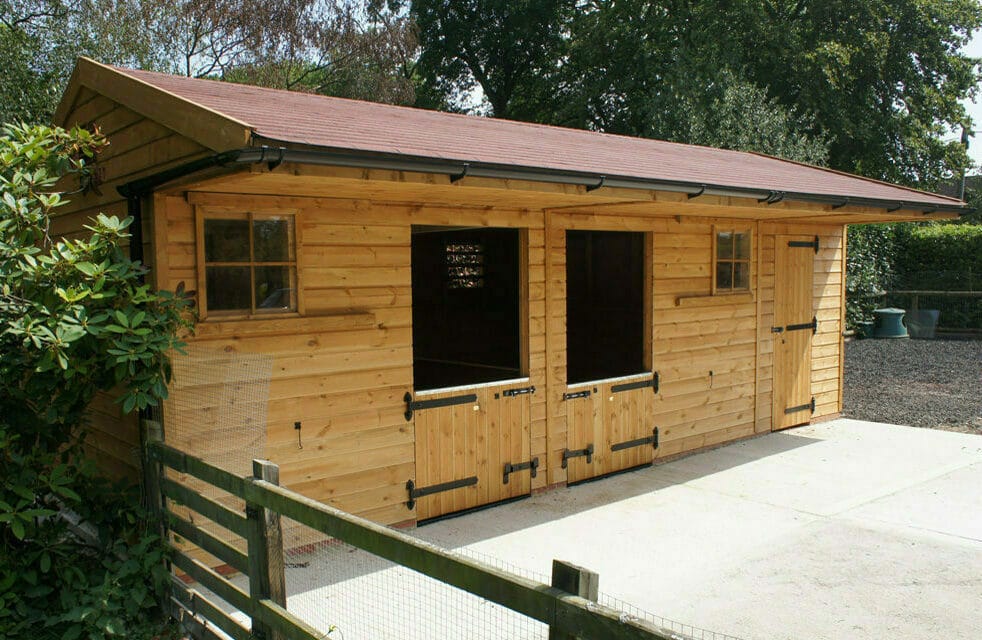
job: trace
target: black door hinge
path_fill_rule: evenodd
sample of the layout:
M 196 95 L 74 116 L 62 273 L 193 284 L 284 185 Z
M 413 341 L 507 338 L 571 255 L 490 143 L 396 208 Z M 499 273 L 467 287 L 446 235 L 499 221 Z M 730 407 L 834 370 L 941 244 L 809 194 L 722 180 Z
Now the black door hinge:
M 816 234 L 813 241 L 788 241 L 788 247 L 813 248 L 815 253 L 817 254 L 819 250 L 819 238 Z
M 611 451 L 614 452 L 650 444 L 654 449 L 658 449 L 659 435 L 659 428 L 654 428 L 651 436 L 623 442 L 611 445 Z
M 568 466 L 568 460 L 571 458 L 582 457 L 586 457 L 586 463 L 592 463 L 592 457 L 594 453 L 594 446 L 592 443 L 587 445 L 584 449 L 574 450 L 567 449 L 563 450 L 561 467 L 565 470 Z
M 785 330 L 789 332 L 791 331 L 812 329 L 813 334 L 817 333 L 817 317 L 813 315 L 813 320 L 808 323 L 795 324 L 786 326 Z
M 805 404 L 787 408 L 784 412 L 786 415 L 808 410 L 813 414 L 814 414 L 816 406 L 814 397 L 812 397 L 810 402 Z
M 404 416 L 407 422 L 412 420 L 414 411 L 464 404 L 468 404 L 477 402 L 477 394 L 471 394 L 426 400 L 418 400 L 414 401 L 411 392 L 406 392 L 403 399 L 407 406 Z
M 420 488 L 417 488 L 413 480 L 407 481 L 406 486 L 408 494 L 407 508 L 411 510 L 415 507 L 416 499 L 422 497 L 459 488 L 476 485 L 478 482 L 478 476 L 474 476 Z
M 658 374 L 656 373 L 652 379 L 613 385 L 611 387 L 611 392 L 614 393 L 622 392 L 630 390 L 639 389 L 650 387 L 654 389 L 656 394 L 658 390 Z
M 534 456 L 531 460 L 515 464 L 505 463 L 503 469 L 503 484 L 509 484 L 509 474 L 519 471 L 529 469 L 531 478 L 536 478 L 539 465 L 539 458 Z

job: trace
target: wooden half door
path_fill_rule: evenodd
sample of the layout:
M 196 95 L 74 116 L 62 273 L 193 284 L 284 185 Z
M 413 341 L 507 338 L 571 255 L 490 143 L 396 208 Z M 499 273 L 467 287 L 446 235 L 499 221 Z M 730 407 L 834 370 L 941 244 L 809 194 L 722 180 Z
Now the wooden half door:
M 573 483 L 649 464 L 653 461 L 657 438 L 652 420 L 654 409 L 653 379 L 649 373 L 646 378 L 632 380 L 606 381 L 572 387 L 565 394 L 567 425 L 567 448 L 564 455 L 568 483 Z
M 819 241 L 816 236 L 778 235 L 775 244 L 775 268 L 774 325 L 771 330 L 774 342 L 772 429 L 777 430 L 808 423 L 814 410 L 814 400 L 811 391 L 811 364 L 812 342 L 817 327 L 813 299 L 814 263 Z
M 415 428 L 416 475 L 407 488 L 407 505 L 414 509 L 417 520 L 424 520 L 528 494 L 531 490 L 531 476 L 537 472 L 538 460 L 530 460 L 531 387 L 514 384 L 477 387 L 422 395 L 407 399 Z

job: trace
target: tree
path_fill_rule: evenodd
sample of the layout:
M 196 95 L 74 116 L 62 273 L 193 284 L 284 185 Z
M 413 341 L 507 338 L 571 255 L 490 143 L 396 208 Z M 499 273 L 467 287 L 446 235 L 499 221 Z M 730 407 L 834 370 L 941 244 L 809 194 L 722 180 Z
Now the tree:
M 575 4 L 548 1 L 532 12 L 525 2 L 482 2 L 452 3 L 418 0 L 412 6 L 420 28 L 421 64 L 427 71 L 426 83 L 453 102 L 479 84 L 495 115 L 684 142 L 691 142 L 693 112 L 707 113 L 729 74 L 763 92 L 769 102 L 798 119 L 807 137 L 828 141 L 830 167 L 878 178 L 931 188 L 969 163 L 962 146 L 942 141 L 945 133 L 969 120 L 959 101 L 974 94 L 980 78 L 979 62 L 958 52 L 972 31 L 982 26 L 982 8 L 976 0 L 759 0 L 743 2 L 697 3 L 674 0 L 584 0 Z M 530 27 L 512 26 L 520 18 Z
M 443 0 L 413 0 L 410 10 L 418 31 L 421 50 L 419 65 L 423 94 L 437 96 L 439 101 L 463 110 L 478 87 L 495 117 L 537 121 L 550 120 L 567 29 L 574 5 L 574 0 L 519 0 L 508 2 L 497 0 L 469 0 L 462 2 Z
M 137 498 L 97 478 L 83 457 L 84 411 L 98 391 L 118 390 L 124 412 L 151 406 L 166 396 L 170 353 L 183 345 L 176 335 L 189 326 L 184 297 L 152 290 L 143 281 L 144 267 L 128 258 L 123 246 L 131 220 L 99 215 L 91 222 L 89 238 L 54 241 L 49 234 L 49 216 L 68 201 L 56 187 L 78 179 L 82 190 L 92 186 L 92 160 L 106 142 L 102 136 L 86 131 L 7 125 L 0 129 L 0 354 L 0 571 L 0 638 L 43 632 L 67 638 L 148 637 L 158 634 L 159 621 L 151 617 L 168 579 L 160 540 L 143 532 Z M 69 509 L 97 532 L 95 540 L 79 540 L 61 515 Z

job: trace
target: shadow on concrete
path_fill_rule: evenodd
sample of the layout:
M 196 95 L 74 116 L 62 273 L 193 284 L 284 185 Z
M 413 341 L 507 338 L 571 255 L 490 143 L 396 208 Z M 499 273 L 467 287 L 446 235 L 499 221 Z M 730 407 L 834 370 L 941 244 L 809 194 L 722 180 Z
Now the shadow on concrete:
M 458 516 L 451 516 L 422 525 L 409 533 L 422 539 L 453 548 L 470 545 L 487 539 L 516 532 L 618 502 L 661 490 L 823 441 L 785 431 L 726 445 L 707 451 L 682 457 L 665 463 L 658 463 L 568 487 L 554 489 L 506 504 L 490 506 Z

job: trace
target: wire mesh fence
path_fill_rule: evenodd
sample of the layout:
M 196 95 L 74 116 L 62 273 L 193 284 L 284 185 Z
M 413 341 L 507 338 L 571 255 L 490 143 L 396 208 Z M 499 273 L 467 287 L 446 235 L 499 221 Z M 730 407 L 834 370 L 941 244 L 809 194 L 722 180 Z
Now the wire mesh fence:
M 325 637 L 347 640 L 462 638 L 486 639 L 499 638 L 532 639 L 548 637 L 548 628 L 545 624 L 462 590 L 339 541 L 327 539 L 324 535 L 289 519 L 283 519 L 288 611 L 325 633 Z
M 936 323 L 936 327 L 942 330 L 982 331 L 982 292 L 974 291 L 896 290 L 887 293 L 883 301 L 883 306 L 903 308 L 911 318 L 924 318 L 931 322 Z

